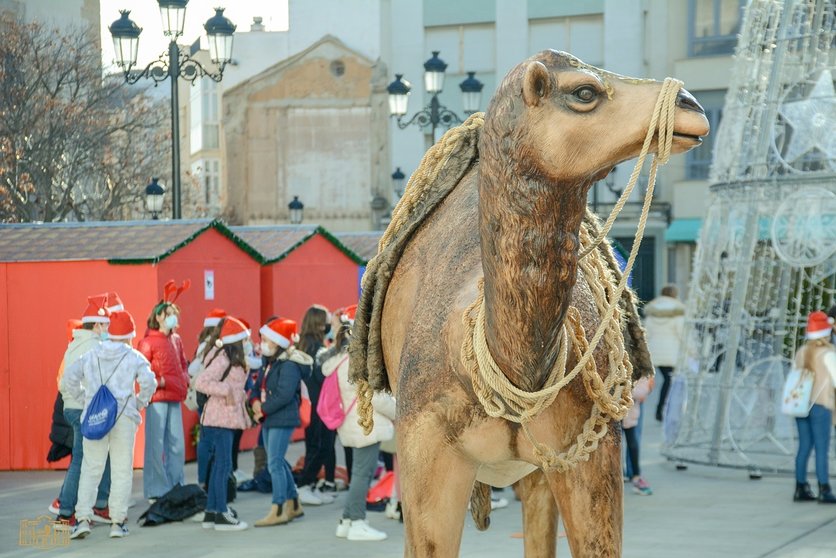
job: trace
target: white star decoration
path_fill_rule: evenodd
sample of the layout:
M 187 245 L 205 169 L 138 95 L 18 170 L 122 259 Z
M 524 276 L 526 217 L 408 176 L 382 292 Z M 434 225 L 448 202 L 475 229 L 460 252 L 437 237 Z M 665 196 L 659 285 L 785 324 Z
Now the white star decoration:
M 793 129 L 793 134 L 783 156 L 784 160 L 791 163 L 814 148 L 820 150 L 829 160 L 832 166 L 836 157 L 836 96 L 834 89 L 831 71 L 826 69 L 821 74 L 814 87 L 806 99 L 784 103 L 779 110 L 782 116 Z

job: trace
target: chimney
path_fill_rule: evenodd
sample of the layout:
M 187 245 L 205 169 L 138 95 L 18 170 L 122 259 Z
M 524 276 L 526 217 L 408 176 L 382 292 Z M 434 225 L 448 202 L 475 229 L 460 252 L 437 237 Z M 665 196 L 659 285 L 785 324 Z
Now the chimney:
M 253 22 L 250 29 L 251 32 L 261 32 L 265 31 L 265 27 L 262 22 L 263 18 L 260 16 L 253 16 Z

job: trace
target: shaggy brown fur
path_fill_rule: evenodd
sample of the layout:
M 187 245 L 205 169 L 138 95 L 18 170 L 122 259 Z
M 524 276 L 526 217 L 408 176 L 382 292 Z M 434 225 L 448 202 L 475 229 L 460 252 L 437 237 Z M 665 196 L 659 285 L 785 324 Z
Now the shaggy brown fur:
M 367 377 L 375 389 L 391 389 L 398 398 L 398 440 L 406 529 L 405 557 L 457 557 L 468 499 L 473 499 L 477 521 L 485 524 L 485 484 L 504 486 L 522 478 L 526 557 L 555 556 L 557 506 L 562 514 L 573 556 L 621 556 L 622 493 L 619 427 L 614 424 L 587 461 L 563 474 L 534 472 L 539 461 L 516 424 L 487 416 L 476 398 L 460 356 L 464 330 L 461 314 L 476 297 L 479 280 L 484 277 L 488 345 L 493 357 L 511 381 L 527 389 L 538 389 L 556 356 L 561 321 L 569 304 L 577 308 L 589 338 L 600 322 L 587 280 L 577 273 L 578 232 L 586 213 L 586 190 L 617 164 L 638 154 L 661 83 L 632 80 L 585 67 L 566 53 L 545 51 L 514 68 L 499 87 L 487 111 L 476 154 L 476 143 L 438 179 L 413 219 L 393 241 L 393 254 L 382 253 L 379 273 L 368 278 L 357 316 L 352 344 L 352 378 Z M 573 381 L 528 427 L 536 440 L 558 450 L 566 449 L 579 433 L 593 406 L 580 381 Z M 681 153 L 699 143 L 692 137 L 708 133 L 706 117 L 692 107 L 676 111 L 674 151 Z M 598 370 L 607 373 L 607 353 L 600 345 L 593 357 Z M 642 345 L 641 329 L 636 320 L 627 330 Z M 651 369 L 646 363 L 635 367 L 644 374 Z M 632 300 L 628 297 L 624 311 L 629 314 Z

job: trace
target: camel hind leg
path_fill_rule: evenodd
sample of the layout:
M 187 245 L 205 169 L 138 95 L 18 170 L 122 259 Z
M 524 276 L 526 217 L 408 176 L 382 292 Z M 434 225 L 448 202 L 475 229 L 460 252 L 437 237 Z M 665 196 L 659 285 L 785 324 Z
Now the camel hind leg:
M 610 426 L 610 432 L 601 442 L 597 450 L 593 452 L 587 462 L 583 462 L 565 473 L 547 473 L 546 478 L 557 501 L 566 531 L 572 555 L 577 556 L 601 558 L 620 558 L 622 553 L 623 505 L 623 487 L 620 443 L 615 436 L 620 433 L 617 426 Z
M 545 476 L 542 471 L 538 470 L 520 480 L 517 485 L 517 489 L 522 501 L 522 505 L 525 558 L 555 558 L 557 551 L 557 528 L 558 510 L 556 501 Z

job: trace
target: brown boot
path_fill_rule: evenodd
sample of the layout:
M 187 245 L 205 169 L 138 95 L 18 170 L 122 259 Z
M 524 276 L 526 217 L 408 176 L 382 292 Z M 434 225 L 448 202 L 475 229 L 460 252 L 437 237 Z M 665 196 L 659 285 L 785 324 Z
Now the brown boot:
M 266 467 L 267 461 L 266 451 L 264 447 L 257 446 L 253 449 L 254 463 L 253 477 L 257 476 L 260 471 Z
M 268 515 L 254 523 L 255 527 L 260 527 L 278 525 L 287 524 L 290 520 L 283 510 L 280 515 L 279 505 L 272 504 Z
M 297 497 L 293 499 L 286 501 L 284 505 L 283 512 L 287 514 L 291 521 L 292 520 L 304 516 L 304 511 Z

